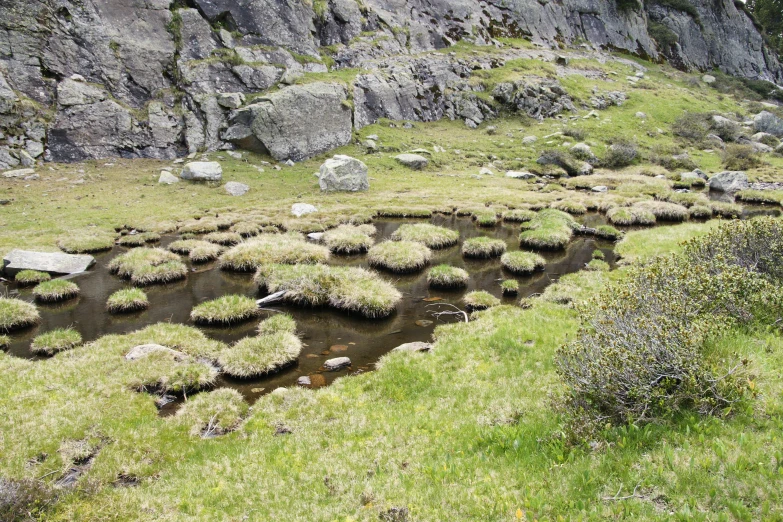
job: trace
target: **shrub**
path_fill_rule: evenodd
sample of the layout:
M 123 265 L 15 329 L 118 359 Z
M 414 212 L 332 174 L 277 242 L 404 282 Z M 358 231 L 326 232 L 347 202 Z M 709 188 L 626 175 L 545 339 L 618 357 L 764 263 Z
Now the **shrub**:
M 528 228 L 520 234 L 520 245 L 542 250 L 556 250 L 564 248 L 573 237 L 573 231 L 579 226 L 574 219 L 567 213 L 554 209 L 544 209 L 538 213 L 535 219 L 522 226 Z
M 137 312 L 149 308 L 149 301 L 145 292 L 137 288 L 120 289 L 114 293 L 107 299 L 107 311 L 113 314 Z
M 388 241 L 379 244 L 371 248 L 368 253 L 367 259 L 370 266 L 377 267 L 381 267 L 397 273 L 407 273 L 419 271 L 425 267 L 429 263 L 432 256 L 430 249 L 424 245 L 420 243 L 409 241 Z
M 33 341 L 30 349 L 34 354 L 51 356 L 59 352 L 74 348 L 82 343 L 82 336 L 78 331 L 71 329 L 56 329 L 38 336 Z
M 47 281 L 41 283 L 33 289 L 33 294 L 36 300 L 40 302 L 51 303 L 59 302 L 77 297 L 80 293 L 80 289 L 75 283 L 61 279 L 56 279 Z
M 658 45 L 659 49 L 665 53 L 674 47 L 678 43 L 679 39 L 676 33 L 675 33 L 666 25 L 649 19 L 648 24 L 648 32 L 650 36 Z
M 474 291 L 465 295 L 463 299 L 467 309 L 469 312 L 483 310 L 500 305 L 501 303 L 499 299 L 484 291 Z
M 519 252 L 511 252 L 504 254 L 501 258 L 501 263 L 503 267 L 514 274 L 527 275 L 544 268 L 546 264 L 545 259 L 539 255 L 534 253 L 517 251 Z
M 675 135 L 686 139 L 690 141 L 703 141 L 710 130 L 710 118 L 709 114 L 692 112 L 686 111 L 679 117 L 675 121 L 672 126 L 672 130 Z
M 137 248 L 115 258 L 108 265 L 109 271 L 124 279 L 128 279 L 134 284 L 142 286 L 154 284 L 164 284 L 186 278 L 187 268 L 177 255 L 159 248 Z
M 602 161 L 602 166 L 613 169 L 626 167 L 633 164 L 638 155 L 637 146 L 633 143 L 628 141 L 620 140 L 610 145 Z
M 567 136 L 572 138 L 578 142 L 583 142 L 587 137 L 587 132 L 583 129 L 576 127 L 566 127 L 563 131 L 563 135 Z
M 15 282 L 21 286 L 30 286 L 39 284 L 39 283 L 51 280 L 50 274 L 34 270 L 22 270 L 16 274 L 15 279 L 14 277 Z
M 333 253 L 337 254 L 352 255 L 367 252 L 374 242 L 364 225 L 359 226 L 347 225 L 341 225 L 336 228 L 328 231 L 324 233 L 323 240 L 329 250 Z
M 329 250 L 325 247 L 311 244 L 305 241 L 301 235 L 291 234 L 263 234 L 231 248 L 220 257 L 220 267 L 225 270 L 244 272 L 255 271 L 261 264 L 312 264 L 326 262 L 329 258 Z
M 223 388 L 212 392 L 199 394 L 187 401 L 177 412 L 177 417 L 183 420 L 191 427 L 190 431 L 192 435 L 206 437 L 218 436 L 235 430 L 249 411 L 249 406 L 240 393 L 233 389 Z
M 392 241 L 411 241 L 421 243 L 432 249 L 441 249 L 455 245 L 459 240 L 459 233 L 449 229 L 429 224 L 403 224 L 391 236 Z
M 483 259 L 501 256 L 506 250 L 507 246 L 503 240 L 481 236 L 467 239 L 463 243 L 461 250 L 463 256 L 470 258 L 476 258 Z
M 683 254 L 661 258 L 631 271 L 626 278 L 598 296 L 583 311 L 584 323 L 575 341 L 559 350 L 556 357 L 556 368 L 568 387 L 566 403 L 570 412 L 589 430 L 601 429 L 606 423 L 621 424 L 661 419 L 684 410 L 694 410 L 704 414 L 720 414 L 742 399 L 747 386 L 743 362 L 728 362 L 709 349 L 708 341 L 725 333 L 732 325 L 747 324 L 753 321 L 774 321 L 783 309 L 783 303 L 775 290 L 783 276 L 783 225 L 773 218 L 731 223 L 688 243 Z
M 459 288 L 467 286 L 469 280 L 469 276 L 468 272 L 462 269 L 448 265 L 444 264 L 432 268 L 428 271 L 427 278 L 429 286 L 435 288 L 442 288 L 446 289 Z
M 754 150 L 752 146 L 748 145 L 728 144 L 723 153 L 723 161 L 724 165 L 728 170 L 739 171 L 752 169 L 760 166 L 761 162 L 758 153 Z
M 224 372 L 234 377 L 244 379 L 258 377 L 275 372 L 295 362 L 301 353 L 302 343 L 298 337 L 290 332 L 281 331 L 275 333 L 242 339 L 233 346 L 225 349 L 221 354 L 218 361 Z
M 190 314 L 191 319 L 198 324 L 209 325 L 227 326 L 249 320 L 257 316 L 260 312 L 255 300 L 249 297 L 237 295 L 227 295 L 216 299 L 202 303 L 195 307 Z
M 37 308 L 32 304 L 18 299 L 12 298 L 0 297 L 0 332 L 7 332 L 28 327 L 38 323 L 40 317 Z
M 30 522 L 34 520 L 42 520 L 42 516 L 49 506 L 55 502 L 56 496 L 54 492 L 46 486 L 43 481 L 30 479 L 13 480 L 0 477 L 0 520 L 7 522 Z

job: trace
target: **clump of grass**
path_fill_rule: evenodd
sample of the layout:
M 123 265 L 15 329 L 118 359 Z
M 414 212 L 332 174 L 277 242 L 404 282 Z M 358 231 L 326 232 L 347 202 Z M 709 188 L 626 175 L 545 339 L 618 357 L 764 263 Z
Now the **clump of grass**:
M 577 201 L 566 200 L 562 200 L 551 203 L 550 207 L 554 209 L 560 210 L 569 214 L 576 215 L 581 215 L 586 213 L 588 209 L 585 205 Z
M 0 331 L 7 332 L 29 327 L 37 324 L 40 318 L 37 308 L 32 304 L 18 299 L 12 298 L 0 297 Z
M 673 192 L 666 198 L 669 202 L 681 205 L 689 208 L 695 205 L 703 205 L 701 206 L 709 205 L 709 198 L 705 195 L 701 193 L 688 192 L 684 193 Z
M 615 225 L 624 226 L 631 226 L 635 225 L 642 226 L 650 226 L 656 223 L 655 215 L 651 212 L 637 207 L 616 207 L 608 211 L 606 215 L 610 222 Z
M 723 152 L 723 163 L 726 169 L 733 171 L 741 171 L 753 169 L 761 165 L 761 160 L 758 154 L 753 147 L 749 145 L 729 144 Z
M 519 292 L 519 283 L 515 280 L 511 279 L 502 281 L 501 285 L 502 292 L 504 296 L 516 296 Z
M 238 234 L 242 237 L 245 238 L 257 236 L 260 232 L 262 227 L 258 223 L 250 222 L 240 222 L 235 224 L 231 227 L 231 231 Z
M 599 259 L 593 259 L 586 265 L 585 269 L 589 271 L 610 271 L 610 266 L 606 261 Z
M 324 265 L 285 265 L 273 264 L 260 267 L 254 278 L 260 289 L 265 289 L 271 293 L 285 291 L 283 300 L 292 304 L 308 306 L 330 306 L 336 309 L 359 314 L 369 318 L 377 318 L 386 317 L 392 314 L 402 296 L 393 285 L 385 281 L 373 272 L 358 268 L 335 267 Z
M 257 331 L 259 335 L 267 335 L 280 332 L 286 332 L 294 334 L 296 331 L 297 326 L 295 320 L 289 314 L 277 314 L 261 322 L 258 326 Z
M 139 248 L 130 251 L 112 260 L 108 266 L 110 272 L 122 278 L 130 280 L 133 284 L 142 286 L 156 284 L 164 284 L 186 278 L 187 272 L 187 266 L 181 262 L 179 257 L 175 254 L 159 248 Z
M 709 206 L 703 205 L 695 205 L 690 208 L 690 217 L 693 219 L 707 219 L 711 218 L 713 214 L 713 210 Z
M 622 237 L 622 232 L 610 225 L 602 225 L 596 228 L 596 237 L 609 240 L 616 240 Z
M 129 313 L 145 310 L 149 307 L 149 301 L 145 292 L 137 288 L 120 289 L 114 293 L 107 299 L 107 311 L 112 314 Z
M 206 219 L 192 221 L 180 226 L 178 230 L 179 234 L 206 234 L 216 232 L 219 230 L 218 224 L 214 221 Z
M 14 277 L 15 282 L 21 286 L 29 286 L 36 285 L 43 282 L 51 280 L 50 274 L 34 270 L 22 270 L 16 274 L 15 279 Z
M 447 289 L 460 288 L 467 286 L 469 280 L 469 276 L 468 272 L 462 269 L 445 264 L 441 264 L 430 269 L 427 274 L 427 280 L 430 287 Z
M 537 214 L 535 219 L 522 225 L 528 229 L 521 233 L 519 239 L 522 246 L 543 250 L 558 250 L 564 248 L 572 238 L 574 229 L 578 226 L 575 220 L 567 213 L 554 209 L 544 209 Z
M 423 244 L 411 241 L 386 241 L 371 248 L 368 253 L 368 262 L 370 266 L 383 268 L 398 273 L 409 273 L 419 271 L 429 264 L 432 256 L 430 249 Z
M 373 238 L 368 233 L 368 225 L 362 225 L 358 226 L 350 225 L 341 225 L 336 228 L 328 231 L 324 233 L 323 240 L 329 250 L 333 253 L 337 254 L 352 255 L 367 252 L 374 242 Z M 369 225 L 374 231 L 374 227 Z
M 33 341 L 30 348 L 34 354 L 51 356 L 59 352 L 74 348 L 82 343 L 82 337 L 80 333 L 73 329 L 69 328 L 67 329 L 56 329 L 38 336 Z
M 493 210 L 481 210 L 473 213 L 473 218 L 476 222 L 478 226 L 483 227 L 495 227 L 498 223 L 498 218 L 497 213 Z
M 140 359 L 130 362 L 132 370 L 132 377 L 127 381 L 130 388 L 142 392 L 173 393 L 193 392 L 213 385 L 218 374 L 217 370 L 212 365 L 197 361 L 189 356 L 183 357 L 180 352 L 156 351 Z
M 129 248 L 134 248 L 143 246 L 149 243 L 152 243 L 160 241 L 160 234 L 153 232 L 142 232 L 144 233 L 131 234 L 120 237 L 117 241 L 118 245 Z
M 487 259 L 500 256 L 506 251 L 507 245 L 503 240 L 480 236 L 481 237 L 470 238 L 464 241 L 462 247 L 462 255 L 469 258 Z
M 605 254 L 600 250 L 597 249 L 593 251 L 592 256 L 593 259 L 597 259 L 604 260 L 605 258 Z
M 747 189 L 738 191 L 735 195 L 737 200 L 750 203 L 758 203 L 779 205 L 783 199 L 783 192 L 775 190 L 761 190 Z
M 188 255 L 190 260 L 195 263 L 202 263 L 214 260 L 223 252 L 223 248 L 219 245 L 202 240 L 192 239 L 173 241 L 168 247 L 169 250 L 177 254 Z
M 225 344 L 209 338 L 197 328 L 181 324 L 164 322 L 155 324 L 134 333 L 132 335 L 134 345 L 157 344 L 176 350 L 196 358 L 212 361 L 216 361 L 221 351 L 225 348 Z
M 658 201 L 643 201 L 635 204 L 633 208 L 652 213 L 655 216 L 656 220 L 680 222 L 688 219 L 689 214 L 688 209 L 683 206 L 673 203 Z
M 57 246 L 66 253 L 73 254 L 93 253 L 110 250 L 113 248 L 115 241 L 115 236 L 106 233 L 96 232 L 81 232 L 58 239 Z
M 259 309 L 255 300 L 249 297 L 237 295 L 227 295 L 216 299 L 199 304 L 192 310 L 190 316 L 193 321 L 198 324 L 216 326 L 227 326 L 245 321 L 255 317 L 259 314 Z
M 10 346 L 11 342 L 11 340 L 9 336 L 5 335 L 0 335 L 0 350 L 5 350 Z
M 237 428 L 249 411 L 249 405 L 238 391 L 230 388 L 222 388 L 212 392 L 199 394 L 187 401 L 177 412 L 177 418 L 187 423 L 190 427 L 190 433 L 195 436 L 210 437 L 222 435 L 231 432 Z
M 80 289 L 75 283 L 61 279 L 55 279 L 41 283 L 33 289 L 33 294 L 36 300 L 40 302 L 51 303 L 59 302 L 74 298 L 80 294 Z
M 546 263 L 545 259 L 541 256 L 537 254 L 528 252 L 517 251 L 504 254 L 501 258 L 501 263 L 504 268 L 515 274 L 530 274 L 536 271 L 541 270 L 545 267 Z
M 501 304 L 500 300 L 489 293 L 485 291 L 473 291 L 464 296 L 463 300 L 469 312 L 484 310 L 497 306 Z
M 449 229 L 429 224 L 406 224 L 402 225 L 392 234 L 391 239 L 394 241 L 410 241 L 420 243 L 432 249 L 441 249 L 455 245 L 459 240 L 459 233 Z
M 205 235 L 203 238 L 207 242 L 223 246 L 233 246 L 239 244 L 243 238 L 239 233 L 233 232 L 214 232 Z
M 399 207 L 384 207 L 376 211 L 376 215 L 380 217 L 395 218 L 430 218 L 432 215 L 432 211 L 428 209 Z
M 502 219 L 507 222 L 514 222 L 519 223 L 526 222 L 530 221 L 535 218 L 536 212 L 531 210 L 521 209 L 515 209 L 513 210 L 509 210 L 503 213 Z
M 224 372 L 233 377 L 246 379 L 263 376 L 277 371 L 295 362 L 301 353 L 302 343 L 298 337 L 290 332 L 281 331 L 275 333 L 242 339 L 233 346 L 224 350 L 217 360 Z
M 231 248 L 220 257 L 220 267 L 225 270 L 244 272 L 252 271 L 265 264 L 312 264 L 326 262 L 329 258 L 329 249 L 323 246 L 316 245 L 306 242 L 301 235 L 293 234 L 263 234 Z
M 710 203 L 714 216 L 730 219 L 735 219 L 741 216 L 743 211 L 742 206 L 734 203 L 714 201 Z

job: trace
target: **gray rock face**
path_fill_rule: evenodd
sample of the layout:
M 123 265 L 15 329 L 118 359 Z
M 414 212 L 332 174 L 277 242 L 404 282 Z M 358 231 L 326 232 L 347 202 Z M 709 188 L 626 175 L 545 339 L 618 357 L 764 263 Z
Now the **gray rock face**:
M 351 362 L 350 358 L 346 357 L 340 357 L 326 360 L 323 367 L 327 371 L 337 371 L 347 367 L 351 366 Z
M 779 138 L 783 137 L 783 119 L 779 118 L 773 114 L 767 111 L 763 111 L 755 116 L 753 121 L 754 123 L 754 128 L 756 132 L 761 132 L 770 134 Z
M 747 176 L 744 172 L 738 171 L 725 171 L 711 177 L 708 182 L 708 186 L 710 190 L 721 192 L 735 192 L 749 188 L 749 184 Z
M 227 183 L 224 187 L 225 191 L 230 195 L 236 197 L 242 196 L 246 194 L 251 188 L 247 185 L 242 183 L 232 181 Z
M 158 183 L 161 184 L 169 185 L 177 183 L 181 180 L 178 177 L 167 171 L 162 171 L 159 178 Z
M 10 277 L 22 270 L 35 270 L 49 273 L 55 275 L 61 275 L 81 273 L 89 269 L 95 262 L 94 257 L 89 255 L 76 255 L 61 253 L 52 253 L 18 250 L 13 250 L 4 257 L 4 270 L 6 275 Z
M 405 166 L 414 170 L 421 170 L 426 167 L 429 163 L 428 159 L 420 155 L 416 154 L 400 154 L 394 158 L 401 164 Z
M 193 162 L 185 164 L 180 178 L 193 181 L 220 181 L 222 178 L 222 166 L 217 162 Z
M 337 155 L 323 163 L 320 168 L 319 179 L 320 187 L 322 191 L 345 191 L 350 192 L 365 191 L 369 189 L 368 170 L 367 166 L 362 162 L 352 157 L 341 155 Z
M 541 119 L 555 116 L 564 111 L 575 111 L 573 102 L 561 85 L 555 80 L 533 81 L 523 80 L 512 83 L 500 83 L 492 93 L 493 98 L 516 111 L 524 113 L 533 118 Z
M 351 111 L 346 102 L 346 92 L 340 85 L 318 82 L 301 86 L 292 86 L 262 98 L 257 102 L 237 112 L 232 121 L 235 127 L 240 126 L 250 131 L 260 145 L 279 161 L 291 160 L 301 161 L 349 143 L 352 135 L 352 120 Z M 238 131 L 233 141 L 238 141 L 251 137 Z

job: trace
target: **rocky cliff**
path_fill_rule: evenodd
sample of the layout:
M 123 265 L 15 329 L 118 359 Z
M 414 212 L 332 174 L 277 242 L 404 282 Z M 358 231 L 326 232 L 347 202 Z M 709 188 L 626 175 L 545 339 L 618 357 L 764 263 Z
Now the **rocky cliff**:
M 720 69 L 731 74 L 783 83 L 783 69 L 748 16 L 730 0 L 650 1 L 623 10 L 612 0 L 27 0 L 0 0 L 0 170 L 41 160 L 72 161 L 113 156 L 169 158 L 191 151 L 244 147 L 270 152 L 276 159 L 298 161 L 348 142 L 354 129 L 381 119 L 432 120 L 444 117 L 461 118 L 472 126 L 493 115 L 493 108 L 472 94 L 468 80 L 473 70 L 498 66 L 490 60 L 467 59 L 447 53 L 421 53 L 467 41 L 479 45 L 493 45 L 500 37 L 524 37 L 545 49 L 578 42 L 592 48 L 619 49 L 655 59 L 668 59 L 681 69 Z M 569 103 L 555 89 L 534 80 L 523 89 L 529 107 L 540 101 L 560 107 Z M 336 70 L 335 81 L 303 81 L 301 77 Z M 338 74 L 350 68 L 360 70 L 354 75 Z M 554 59 L 543 51 L 535 57 Z

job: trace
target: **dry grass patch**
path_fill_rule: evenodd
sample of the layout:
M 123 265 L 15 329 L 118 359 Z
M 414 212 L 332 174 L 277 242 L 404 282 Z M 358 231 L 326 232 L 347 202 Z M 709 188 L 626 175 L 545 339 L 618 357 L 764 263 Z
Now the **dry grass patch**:
M 220 256 L 224 249 L 219 245 L 206 241 L 194 239 L 176 240 L 168 246 L 169 250 L 178 254 L 184 255 L 188 255 L 192 263 L 203 263 L 215 260 Z
M 783 198 L 783 191 L 773 190 L 761 190 L 747 189 L 738 191 L 735 195 L 737 200 L 749 203 L 755 203 L 780 205 Z
M 51 280 L 50 274 L 34 270 L 22 270 L 16 274 L 14 279 L 17 284 L 21 286 L 31 286 L 39 284 L 43 282 Z
M 450 229 L 429 224 L 403 224 L 391 236 L 392 241 L 410 241 L 420 243 L 432 249 L 441 249 L 455 245 L 459 240 L 459 233 Z
M 713 211 L 711 207 L 706 205 L 695 205 L 690 208 L 690 219 L 708 219 L 712 217 Z
M 431 209 L 403 207 L 385 207 L 377 210 L 375 214 L 379 217 L 394 218 L 429 218 L 433 215 Z
M 545 259 L 541 256 L 534 253 L 517 251 L 504 254 L 501 258 L 501 263 L 503 267 L 514 274 L 523 275 L 527 275 L 539 270 L 543 270 L 546 264 Z
M 38 336 L 33 341 L 30 348 L 34 354 L 51 356 L 62 351 L 69 350 L 74 348 L 82 343 L 82 335 L 77 331 L 69 328 L 67 329 L 56 329 Z
M 550 204 L 550 208 L 560 210 L 569 214 L 576 215 L 581 215 L 586 213 L 588 209 L 583 203 L 577 201 L 567 200 L 560 200 L 562 201 L 557 201 Z
M 296 335 L 285 331 L 243 339 L 234 345 L 224 350 L 219 357 L 218 361 L 224 372 L 236 378 L 254 378 L 276 372 L 296 362 L 302 350 L 302 342 Z
M 108 298 L 106 307 L 108 312 L 114 314 L 137 312 L 148 309 L 150 304 L 146 294 L 143 290 L 136 288 L 128 288 L 116 291 Z
M 249 320 L 255 317 L 260 313 L 257 305 L 255 299 L 249 297 L 237 295 L 227 295 L 216 299 L 202 303 L 195 307 L 192 311 L 190 315 L 191 320 L 200 325 L 219 326 L 228 326 Z
M 221 256 L 219 261 L 221 269 L 242 272 L 248 272 L 256 270 L 259 266 L 267 264 L 309 264 L 322 263 L 328 261 L 330 253 L 326 247 L 309 243 L 299 234 L 263 234 L 231 248 Z
M 398 273 L 409 273 L 419 271 L 429 264 L 432 254 L 429 248 L 420 243 L 409 241 L 386 241 L 371 248 L 368 253 L 368 262 L 371 266 L 383 268 Z
M 188 222 L 180 226 L 178 230 L 179 234 L 206 234 L 220 231 L 219 230 L 218 222 L 208 219 L 201 219 Z
M 63 301 L 77 297 L 80 293 L 79 287 L 73 282 L 61 279 L 48 280 L 41 283 L 33 289 L 33 295 L 37 301 L 47 303 L 54 303 Z
M 110 272 L 124 279 L 129 279 L 133 284 L 143 286 L 157 284 L 164 284 L 183 279 L 187 276 L 187 268 L 177 255 L 159 248 L 139 248 L 130 251 L 112 260 L 108 266 Z
M 501 256 L 506 250 L 507 246 L 504 240 L 496 239 L 482 236 L 480 237 L 470 238 L 464 241 L 461 249 L 462 255 L 468 258 L 485 259 Z
M 177 411 L 176 418 L 190 425 L 190 434 L 207 438 L 222 435 L 230 432 L 236 429 L 251 409 L 240 393 L 233 389 L 223 388 L 211 392 L 201 393 L 190 399 Z
M 374 226 L 370 225 L 341 225 L 336 228 L 325 232 L 323 238 L 324 243 L 331 252 L 336 254 L 353 255 L 367 252 L 374 242 L 374 240 L 371 236 L 377 232 Z
M 38 323 L 40 316 L 36 307 L 32 304 L 18 299 L 12 298 L 0 297 L 0 331 L 4 332 L 8 332 L 32 326 Z
M 448 265 L 442 264 L 430 269 L 427 274 L 427 280 L 430 287 L 446 289 L 461 288 L 467 286 L 469 280 L 469 276 L 468 272 L 462 269 Z

